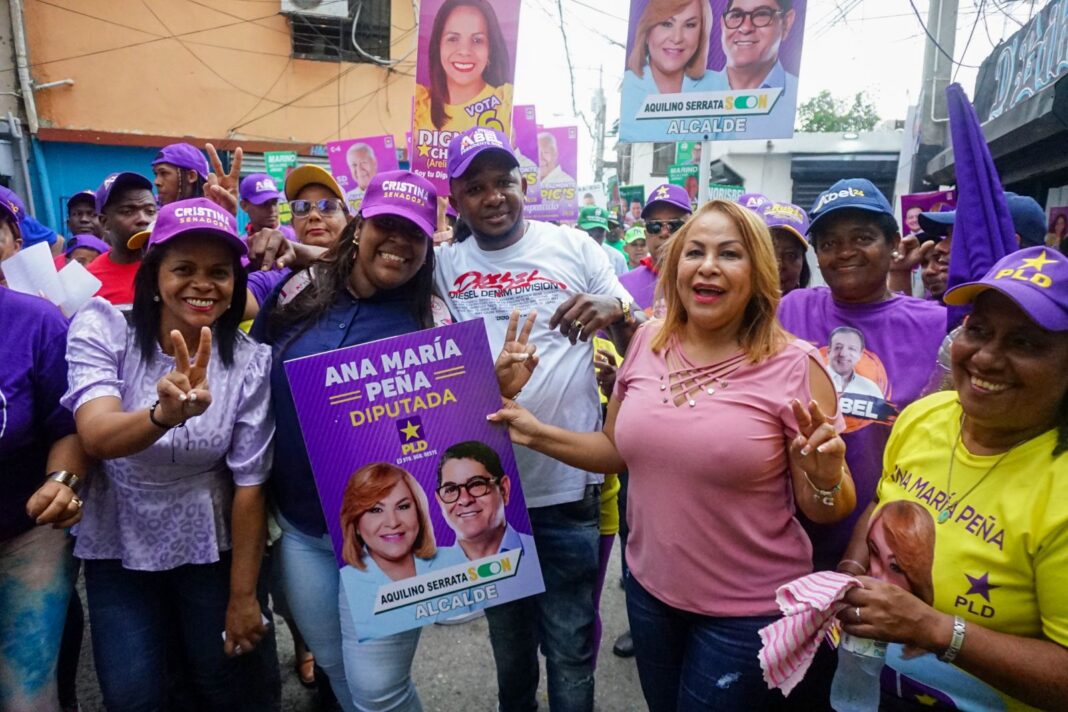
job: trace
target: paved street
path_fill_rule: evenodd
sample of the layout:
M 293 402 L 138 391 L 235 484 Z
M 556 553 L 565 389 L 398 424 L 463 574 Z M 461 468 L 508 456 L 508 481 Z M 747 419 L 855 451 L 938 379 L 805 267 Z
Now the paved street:
M 424 630 L 414 667 L 414 676 L 426 712 L 492 712 L 495 708 L 495 674 L 485 619 L 481 618 L 459 626 L 430 626 Z M 619 586 L 619 549 L 617 540 L 601 606 L 605 633 L 602 641 L 597 674 L 596 708 L 601 712 L 627 712 L 644 709 L 633 659 L 623 660 L 611 654 L 612 642 L 626 627 L 623 592 Z M 278 648 L 283 670 L 283 711 L 288 712 L 314 712 L 319 709 L 314 692 L 300 686 L 293 668 L 293 649 L 287 627 L 282 623 L 278 629 Z M 91 647 L 87 630 L 79 679 L 79 692 L 82 712 L 104 712 L 92 664 Z M 545 690 L 543 661 L 539 702 L 542 710 L 549 710 Z

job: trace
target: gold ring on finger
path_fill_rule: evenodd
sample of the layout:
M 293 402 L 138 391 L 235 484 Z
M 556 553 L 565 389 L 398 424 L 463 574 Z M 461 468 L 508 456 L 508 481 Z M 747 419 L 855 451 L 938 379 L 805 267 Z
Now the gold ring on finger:
M 71 498 L 71 504 L 73 504 L 76 508 L 80 509 L 83 505 L 83 501 L 79 497 L 75 496 Z

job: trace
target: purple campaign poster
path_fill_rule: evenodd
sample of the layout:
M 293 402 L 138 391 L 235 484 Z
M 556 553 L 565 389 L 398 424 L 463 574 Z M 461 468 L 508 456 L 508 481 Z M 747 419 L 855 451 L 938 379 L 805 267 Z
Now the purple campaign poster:
M 346 199 L 354 214 L 359 211 L 366 188 L 372 177 L 379 172 L 395 170 L 399 167 L 393 136 L 388 135 L 327 142 L 327 150 L 332 174 L 345 194 Z
M 1046 245 L 1057 248 L 1068 245 L 1065 240 L 1068 235 L 1068 206 L 1059 206 L 1049 208 L 1049 222 Z
M 627 142 L 726 140 L 781 138 L 792 136 L 797 99 L 797 88 L 808 0 L 784 3 L 761 0 L 700 0 L 685 6 L 654 0 L 631 0 L 626 61 L 622 91 L 620 138 Z
M 539 127 L 537 136 L 538 152 L 538 173 L 540 200 L 538 204 L 526 206 L 526 214 L 533 219 L 573 222 L 577 219 L 577 180 L 578 130 L 576 126 L 566 126 L 553 128 Z
M 412 171 L 427 178 L 436 186 L 440 195 L 448 195 L 447 149 L 455 134 L 476 126 L 491 127 L 507 135 L 510 131 L 520 0 L 423 0 L 420 7 L 419 34 L 412 132 L 413 136 Z
M 540 194 L 538 182 L 538 147 L 536 114 L 535 105 L 516 105 L 513 110 L 512 131 L 512 145 L 520 165 L 520 169 L 527 182 L 527 188 L 525 201 L 528 206 L 540 202 Z
M 484 321 L 474 320 L 288 361 L 285 368 L 337 560 L 345 596 L 360 641 L 381 637 L 542 592 L 544 587 L 508 429 L 485 420 L 501 403 Z
M 952 210 L 956 207 L 956 194 L 953 190 L 901 195 L 901 230 L 903 236 L 922 233 L 919 221 L 919 214 L 923 212 L 942 212 Z

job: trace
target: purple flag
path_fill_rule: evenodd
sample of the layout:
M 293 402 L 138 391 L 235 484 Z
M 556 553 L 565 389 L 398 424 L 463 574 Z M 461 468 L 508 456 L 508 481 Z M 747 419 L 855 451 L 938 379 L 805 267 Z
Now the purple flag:
M 1018 249 L 1013 224 L 1001 183 L 974 108 L 960 85 L 955 83 L 946 89 L 952 145 L 956 164 L 957 204 L 949 271 L 948 287 L 979 279 L 1002 257 Z M 950 307 L 947 326 L 950 330 L 960 323 L 968 310 L 963 307 Z

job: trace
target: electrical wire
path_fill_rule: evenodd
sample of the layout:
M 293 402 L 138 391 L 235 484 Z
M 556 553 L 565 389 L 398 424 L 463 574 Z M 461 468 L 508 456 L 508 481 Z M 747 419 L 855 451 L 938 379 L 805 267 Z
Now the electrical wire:
M 933 43 L 940 53 L 948 59 L 952 63 L 962 67 L 966 67 L 972 69 L 979 69 L 979 65 L 975 65 L 965 64 L 957 61 L 946 51 L 932 34 L 924 22 L 920 13 L 913 0 L 908 0 L 915 16 L 929 40 Z
M 977 14 L 960 55 L 962 59 L 966 56 L 969 49 L 982 16 L 986 0 L 979 0 L 979 4 L 977 10 Z M 957 76 L 962 65 L 958 64 L 954 70 L 951 79 L 951 83 L 956 82 Z

